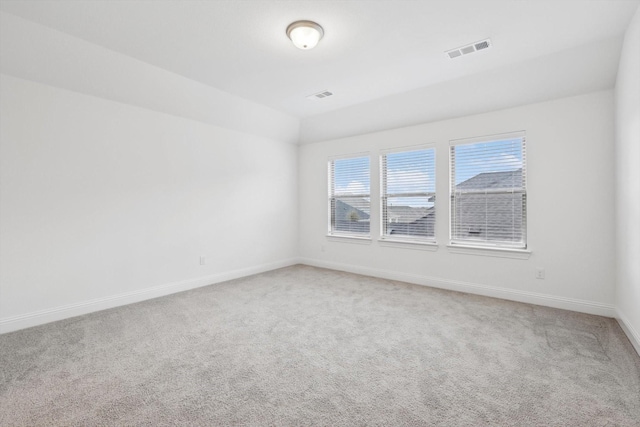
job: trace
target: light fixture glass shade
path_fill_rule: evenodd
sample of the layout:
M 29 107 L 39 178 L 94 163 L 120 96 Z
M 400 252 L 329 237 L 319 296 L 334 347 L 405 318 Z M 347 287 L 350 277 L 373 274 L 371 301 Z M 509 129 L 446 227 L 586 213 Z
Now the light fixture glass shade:
M 314 22 L 310 21 L 296 21 L 288 26 L 287 31 L 288 36 L 296 47 L 305 50 L 315 47 L 323 36 L 324 32 L 321 26 Z

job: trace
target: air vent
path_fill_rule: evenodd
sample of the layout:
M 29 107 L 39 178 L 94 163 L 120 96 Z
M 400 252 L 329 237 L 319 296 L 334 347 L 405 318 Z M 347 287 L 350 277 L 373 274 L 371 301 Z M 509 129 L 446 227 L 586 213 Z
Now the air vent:
M 488 40 L 487 40 L 474 44 L 476 51 L 479 50 L 485 49 L 489 47 L 489 43 Z
M 461 56 L 470 54 L 478 51 L 487 49 L 491 47 L 491 42 L 489 38 L 485 40 L 479 41 L 465 46 L 450 50 L 445 52 L 451 60 Z
M 461 54 L 469 54 L 475 52 L 475 47 L 473 46 L 467 46 L 462 48 L 459 50 L 463 53 Z
M 323 90 L 323 91 L 307 96 L 306 98 L 311 100 L 327 98 L 328 97 L 333 96 L 333 93 L 327 90 Z

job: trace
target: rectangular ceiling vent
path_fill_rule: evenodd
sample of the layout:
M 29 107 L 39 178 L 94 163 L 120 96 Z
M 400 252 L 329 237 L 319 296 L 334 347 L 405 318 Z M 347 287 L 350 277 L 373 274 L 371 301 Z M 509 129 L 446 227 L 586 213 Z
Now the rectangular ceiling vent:
M 492 45 L 490 39 L 479 41 L 462 47 L 450 50 L 445 52 L 451 60 L 452 59 L 490 48 Z
M 311 100 L 327 98 L 328 97 L 333 96 L 333 93 L 327 90 L 323 90 L 323 91 L 307 96 L 306 98 Z

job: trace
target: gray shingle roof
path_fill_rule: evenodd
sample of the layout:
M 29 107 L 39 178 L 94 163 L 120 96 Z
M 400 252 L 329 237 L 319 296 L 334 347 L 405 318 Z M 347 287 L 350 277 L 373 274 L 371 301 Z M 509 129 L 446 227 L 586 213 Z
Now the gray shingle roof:
M 424 215 L 408 223 L 397 222 L 399 223 L 388 223 L 387 230 L 390 235 L 406 235 L 426 237 L 434 237 L 435 217 L 435 208 L 432 207 L 427 209 Z
M 371 216 L 364 210 L 367 209 L 368 211 L 368 207 L 363 206 L 370 203 L 361 199 L 352 199 L 345 201 L 345 199 L 336 199 L 336 206 L 335 210 L 336 216 L 336 220 L 342 221 L 345 220 L 353 220 L 357 216 L 357 220 L 368 220 Z
M 467 194 L 462 193 L 457 196 L 454 212 L 457 226 L 453 231 L 453 239 L 492 241 L 511 241 L 516 242 L 522 240 L 522 221 L 523 195 L 518 193 L 510 194 L 475 193 Z
M 370 229 L 370 215 L 365 210 L 369 210 L 370 202 L 366 200 L 358 198 L 337 198 L 335 201 L 335 207 L 334 230 L 339 231 L 358 233 L 368 233 Z
M 457 227 L 453 230 L 453 239 L 487 241 L 516 242 L 523 240 L 523 214 L 524 195 L 517 193 L 492 193 L 475 192 L 471 193 L 457 193 L 453 214 L 456 220 Z M 482 173 L 462 182 L 456 186 L 456 190 L 490 190 L 518 188 L 522 187 L 522 169 L 511 171 Z
M 409 223 L 414 221 L 428 214 L 429 208 L 425 207 L 397 206 L 392 205 L 387 207 L 387 215 L 390 222 Z
M 491 172 L 478 174 L 456 185 L 456 189 L 462 190 L 481 189 L 492 189 L 505 188 L 522 187 L 522 169 L 517 170 L 500 172 Z

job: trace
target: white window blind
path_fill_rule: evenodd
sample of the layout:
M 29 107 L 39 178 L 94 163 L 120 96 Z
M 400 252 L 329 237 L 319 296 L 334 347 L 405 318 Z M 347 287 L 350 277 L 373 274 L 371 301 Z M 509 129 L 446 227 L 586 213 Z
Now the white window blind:
M 386 153 L 381 156 L 381 184 L 382 237 L 390 239 L 405 239 L 431 241 L 435 241 L 435 148 Z
M 451 243 L 517 248 L 526 248 L 526 156 L 524 131 L 514 133 L 489 137 L 452 141 L 450 146 L 451 200 Z
M 370 161 L 368 156 L 334 159 L 330 160 L 328 165 L 329 171 L 329 233 L 335 235 L 368 236 L 370 232 Z

